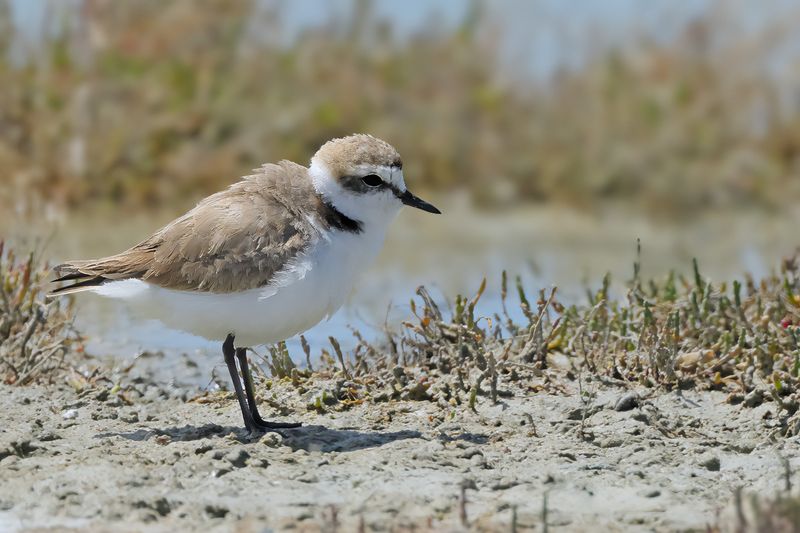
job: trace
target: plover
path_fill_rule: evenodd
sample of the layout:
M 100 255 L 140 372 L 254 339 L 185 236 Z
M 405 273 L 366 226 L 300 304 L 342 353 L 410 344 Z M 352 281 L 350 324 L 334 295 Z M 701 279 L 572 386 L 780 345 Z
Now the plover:
M 293 423 L 267 422 L 259 415 L 245 347 L 279 342 L 306 330 L 338 310 L 360 275 L 379 252 L 389 225 L 404 204 L 435 214 L 441 211 L 412 194 L 405 185 L 400 155 L 389 143 L 369 135 L 359 134 L 328 141 L 315 153 L 308 168 L 289 161 L 267 164 L 227 188 L 200 201 L 197 206 L 126 251 L 102 259 L 69 261 L 56 267 L 56 282 L 70 283 L 50 292 L 54 296 L 84 291 L 124 300 L 135 309 L 176 329 L 223 342 L 222 349 L 246 428 L 252 432 L 299 426 Z

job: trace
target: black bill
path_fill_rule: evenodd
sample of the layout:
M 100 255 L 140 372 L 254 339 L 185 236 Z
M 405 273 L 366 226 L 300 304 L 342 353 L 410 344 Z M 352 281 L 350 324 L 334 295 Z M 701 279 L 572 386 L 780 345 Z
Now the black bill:
M 441 211 L 431 204 L 413 195 L 410 191 L 407 190 L 397 197 L 402 201 L 403 204 L 420 209 L 424 211 L 436 214 L 441 214 Z

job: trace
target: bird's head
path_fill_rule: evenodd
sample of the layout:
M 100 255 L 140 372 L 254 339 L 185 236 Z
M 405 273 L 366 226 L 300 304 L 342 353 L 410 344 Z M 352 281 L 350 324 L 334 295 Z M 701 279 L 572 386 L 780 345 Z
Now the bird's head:
M 382 140 L 366 134 L 356 134 L 346 137 L 334 139 L 324 144 L 312 158 L 309 170 L 314 187 L 331 205 L 348 217 L 368 224 L 377 223 L 388 223 L 399 211 L 404 204 L 432 213 L 441 213 L 437 208 L 415 196 L 407 189 L 404 179 L 401 157 L 394 147 Z

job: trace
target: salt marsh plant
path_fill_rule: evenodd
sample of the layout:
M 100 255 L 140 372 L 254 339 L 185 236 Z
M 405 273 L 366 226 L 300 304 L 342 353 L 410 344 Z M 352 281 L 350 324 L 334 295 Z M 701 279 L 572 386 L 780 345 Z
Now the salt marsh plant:
M 611 278 L 606 277 L 598 289 L 588 291 L 587 302 L 569 305 L 558 300 L 556 289 L 540 290 L 533 298 L 517 278 L 515 291 L 509 291 L 507 275 L 501 279 L 502 307 L 490 316 L 476 316 L 476 304 L 485 288 L 485 281 L 472 298 L 458 297 L 449 312 L 422 287 L 411 304 L 412 316 L 398 332 L 389 333 L 387 341 L 377 345 L 358 337 L 359 342 L 349 360 L 323 358 L 316 375 L 338 377 L 332 394 L 346 400 L 340 408 L 362 401 L 417 400 L 434 401 L 446 411 L 460 407 L 476 410 L 481 398 L 494 402 L 505 395 L 541 392 L 563 393 L 565 380 L 576 380 L 586 374 L 623 388 L 688 389 L 725 391 L 729 402 L 752 407 L 767 401 L 774 402 L 778 412 L 777 433 L 791 435 L 800 433 L 800 275 L 797 257 L 783 261 L 780 270 L 758 282 L 748 276 L 742 281 L 715 283 L 705 278 L 696 263 L 690 276 L 673 273 L 661 280 L 642 280 L 637 261 L 624 298 L 614 299 L 610 296 Z M 514 319 L 508 311 L 512 302 L 520 307 L 525 320 Z
M 72 326 L 73 315 L 70 300 L 45 300 L 42 291 L 42 286 L 49 274 L 49 268 L 33 253 L 20 257 L 0 239 L 0 379 L 7 384 L 51 383 L 61 378 L 75 360 L 75 351 L 81 350 L 79 340 Z

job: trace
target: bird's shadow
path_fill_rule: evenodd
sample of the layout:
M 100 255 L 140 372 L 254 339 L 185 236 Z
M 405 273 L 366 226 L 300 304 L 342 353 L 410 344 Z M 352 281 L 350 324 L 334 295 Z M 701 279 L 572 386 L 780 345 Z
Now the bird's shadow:
M 295 450 L 300 449 L 321 452 L 349 452 L 367 448 L 379 447 L 398 440 L 424 438 L 419 431 L 407 430 L 394 432 L 362 431 L 352 428 L 331 429 L 320 425 L 308 425 L 297 428 L 281 430 L 280 433 L 283 437 L 283 444 Z M 119 437 L 130 441 L 145 441 L 163 436 L 169 437 L 169 441 L 183 442 L 214 438 L 223 438 L 232 434 L 236 440 L 242 443 L 256 443 L 262 438 L 262 434 L 251 434 L 245 428 L 212 424 L 206 424 L 201 426 L 186 425 L 181 427 L 155 428 L 143 428 L 128 432 L 109 432 L 97 434 L 95 438 Z

